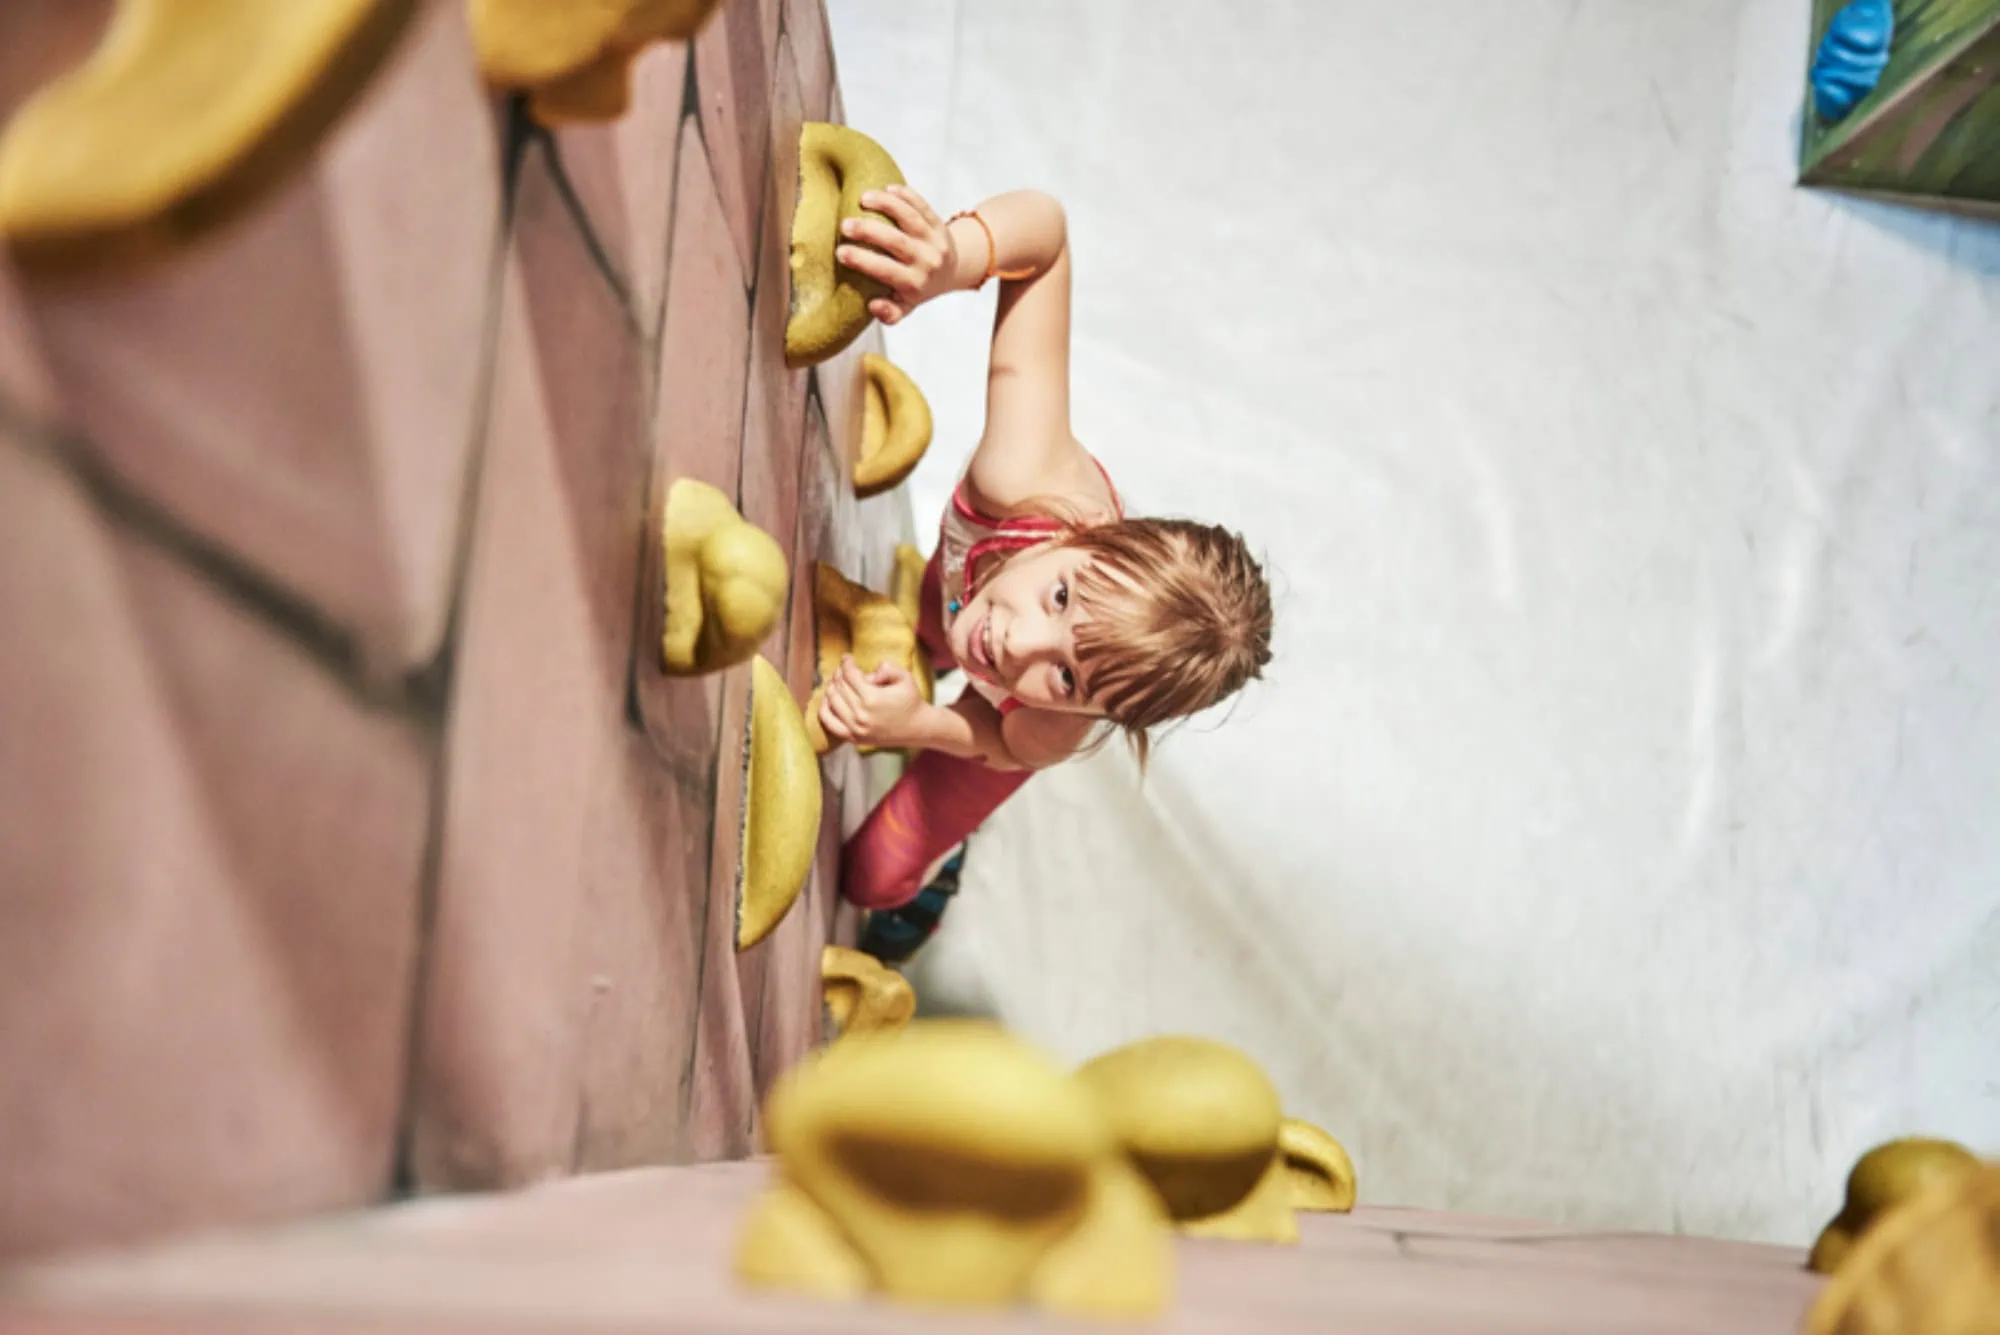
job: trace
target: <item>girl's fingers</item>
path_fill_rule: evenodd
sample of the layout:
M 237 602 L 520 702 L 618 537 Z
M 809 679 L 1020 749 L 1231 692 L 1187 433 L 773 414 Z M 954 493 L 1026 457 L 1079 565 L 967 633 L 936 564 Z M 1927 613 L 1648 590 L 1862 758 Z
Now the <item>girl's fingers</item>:
M 917 206 L 904 194 L 892 187 L 887 190 L 871 192 L 860 201 L 864 207 L 875 209 L 893 219 L 904 231 L 913 235 L 921 235 L 928 230 L 929 224 Z
M 866 244 L 909 263 L 916 258 L 916 241 L 910 235 L 879 219 L 867 217 L 857 217 L 846 220 L 841 226 L 842 237 L 848 242 Z
M 859 701 L 851 696 L 838 700 L 830 690 L 828 697 L 843 728 L 852 733 L 861 731 L 865 724 L 867 713 Z
M 914 293 L 916 286 L 908 267 L 900 262 L 877 251 L 858 246 L 842 246 L 836 252 L 836 261 L 855 272 L 876 279 L 900 294 L 909 295 Z
M 869 313 L 876 319 L 886 325 L 892 325 L 898 322 L 904 313 L 902 309 L 893 302 L 885 298 L 877 298 L 868 305 Z
M 917 209 L 926 222 L 932 226 L 941 229 L 947 225 L 927 199 L 906 186 L 891 186 L 891 193 L 907 198 Z

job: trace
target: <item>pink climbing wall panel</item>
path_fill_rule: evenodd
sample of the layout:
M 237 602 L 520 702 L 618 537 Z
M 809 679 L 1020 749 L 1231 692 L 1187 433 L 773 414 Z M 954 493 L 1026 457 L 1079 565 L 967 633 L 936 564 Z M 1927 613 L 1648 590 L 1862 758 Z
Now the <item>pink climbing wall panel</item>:
M 830 781 L 819 865 L 800 903 L 770 940 L 739 956 L 731 941 L 749 668 L 679 682 L 660 675 L 658 513 L 675 477 L 722 486 L 806 574 L 765 650 L 802 698 L 812 682 L 809 561 L 821 557 L 884 587 L 896 531 L 894 508 L 856 505 L 844 480 L 858 425 L 847 411 L 864 342 L 812 373 L 784 367 L 785 259 L 801 120 L 830 113 L 834 77 L 820 0 L 731 0 L 691 44 L 654 46 L 637 64 L 632 111 L 613 125 L 535 131 L 478 84 L 461 0 L 432 0 L 393 60 L 303 173 L 211 244 L 147 275 L 82 289 L 29 284 L 0 264 L 0 1023 L 0 1257 L 346 1208 L 413 1190 L 504 1186 L 584 1171 L 746 1155 L 761 1091 L 818 1038 L 817 949 L 836 931 L 831 874 L 843 793 Z M 108 5 L 31 2 L 0 13 L 0 115 L 89 50 Z

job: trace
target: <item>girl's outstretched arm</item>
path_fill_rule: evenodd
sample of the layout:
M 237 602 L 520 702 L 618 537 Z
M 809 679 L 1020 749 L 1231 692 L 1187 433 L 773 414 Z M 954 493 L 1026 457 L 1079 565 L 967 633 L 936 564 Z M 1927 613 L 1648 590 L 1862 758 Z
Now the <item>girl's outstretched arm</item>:
M 1018 190 L 988 198 L 967 215 L 945 220 L 913 189 L 900 185 L 862 196 L 860 203 L 892 221 L 860 217 L 844 224 L 840 262 L 887 284 L 892 293 L 871 303 L 870 312 L 885 324 L 895 325 L 921 304 L 947 292 L 977 288 L 992 274 L 1000 284 L 987 381 L 987 423 L 967 476 L 975 498 L 996 511 L 1041 495 L 1088 493 L 1100 486 L 1094 467 L 1071 433 L 1069 414 L 1071 264 L 1065 213 L 1054 197 L 1036 190 Z
M 988 369 L 986 428 L 967 475 L 975 496 L 999 510 L 1040 495 L 1069 494 L 1095 486 L 1094 468 L 1072 434 L 1070 419 L 1071 258 L 1064 210 L 1053 197 L 1040 191 L 1020 190 L 993 197 L 976 207 L 977 218 L 960 218 L 951 223 L 961 274 L 976 285 L 991 268 L 1000 284 Z

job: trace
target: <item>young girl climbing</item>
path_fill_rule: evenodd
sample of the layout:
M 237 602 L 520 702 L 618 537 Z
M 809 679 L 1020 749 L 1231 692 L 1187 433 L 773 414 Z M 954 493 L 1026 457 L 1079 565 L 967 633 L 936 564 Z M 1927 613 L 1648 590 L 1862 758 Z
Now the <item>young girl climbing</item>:
M 967 689 L 948 707 L 925 703 L 911 674 L 887 665 L 867 675 L 849 658 L 826 688 L 819 720 L 833 739 L 919 752 L 843 851 L 843 894 L 866 909 L 891 909 L 918 897 L 927 871 L 953 850 L 1033 774 L 1084 749 L 1106 720 L 1131 736 L 1144 759 L 1149 729 L 1220 703 L 1258 675 L 1270 658 L 1271 601 L 1262 571 L 1237 534 L 1188 520 L 1128 518 L 1107 474 L 1072 434 L 1069 413 L 1071 262 L 1063 210 L 1050 196 L 1033 190 L 1004 193 L 946 221 L 915 190 L 895 186 L 862 196 L 861 205 L 885 216 L 845 221 L 837 260 L 888 289 L 868 309 L 883 325 L 895 325 L 935 297 L 1001 280 L 988 369 L 986 427 L 941 523 L 939 544 L 925 572 L 919 639 L 937 668 L 964 670 Z

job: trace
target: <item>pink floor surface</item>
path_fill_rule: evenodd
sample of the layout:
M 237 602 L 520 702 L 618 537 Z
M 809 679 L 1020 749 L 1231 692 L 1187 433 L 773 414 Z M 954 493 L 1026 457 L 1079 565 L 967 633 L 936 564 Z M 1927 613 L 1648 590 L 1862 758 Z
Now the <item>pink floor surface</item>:
M 51 1263 L 0 1279 L 0 1328 L 13 1333 L 240 1331 L 423 1331 L 894 1332 L 1117 1329 L 1014 1313 L 970 1316 L 901 1311 L 878 1305 L 823 1305 L 742 1292 L 730 1278 L 728 1257 L 742 1209 L 769 1172 L 766 1162 L 749 1162 L 619 1172 L 490 1197 L 438 1199 L 254 1234 L 196 1240 L 136 1254 Z M 1302 1245 L 1291 1249 L 1188 1239 L 1178 1242 L 1179 1293 L 1171 1314 L 1147 1328 L 1168 1332 L 1338 1331 L 1361 1335 L 1696 1332 L 1706 1335 L 1769 1335 L 1796 1331 L 1819 1282 L 1795 1249 L 1641 1235 L 1582 1235 L 1537 1224 L 1365 1206 L 1351 1216 L 1304 1215 Z

